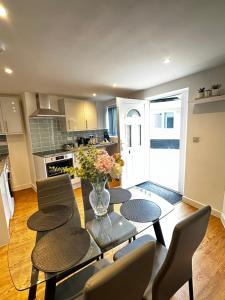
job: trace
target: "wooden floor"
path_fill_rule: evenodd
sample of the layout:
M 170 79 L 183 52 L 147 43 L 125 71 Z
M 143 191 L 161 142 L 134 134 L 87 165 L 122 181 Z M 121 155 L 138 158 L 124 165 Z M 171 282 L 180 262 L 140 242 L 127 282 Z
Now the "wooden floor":
M 194 283 L 195 300 L 225 300 L 225 230 L 218 218 L 211 217 L 206 236 L 203 242 L 195 254 L 193 261 Z M 16 209 L 10 228 L 11 232 L 15 228 L 20 228 L 31 214 L 37 210 L 37 206 L 36 193 L 31 189 L 15 192 Z M 1 270 L 0 275 L 0 299 L 7 299 L 12 300 L 23 299 L 27 299 L 28 292 L 26 291 L 20 292 L 15 289 L 12 283 L 8 269 L 7 252 L 7 246 L 5 246 L 0 248 L 0 266 Z M 176 206 L 174 211 L 162 221 L 162 228 L 167 246 L 169 245 L 174 225 L 180 220 L 194 211 L 195 209 L 183 203 L 176 204 Z M 172 299 L 175 300 L 184 300 L 189 299 L 188 294 L 188 288 L 186 284 Z M 83 210 L 81 194 L 79 188 L 75 193 L 81 216 L 83 218 Z M 43 299 L 44 284 L 38 285 L 37 299 Z M 152 230 L 149 230 L 149 233 L 153 234 Z M 174 276 L 179 276 L 179 274 L 174 274 Z M 108 252 L 108 256 L 112 255 Z

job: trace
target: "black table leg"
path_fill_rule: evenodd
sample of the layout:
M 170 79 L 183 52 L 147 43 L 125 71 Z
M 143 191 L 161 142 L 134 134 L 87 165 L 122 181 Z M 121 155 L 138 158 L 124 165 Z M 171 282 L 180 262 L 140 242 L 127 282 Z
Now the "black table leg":
M 36 283 L 38 282 L 38 278 L 39 272 L 36 268 L 32 267 L 31 280 L 31 286 L 29 290 L 28 300 L 32 300 L 36 299 L 36 295 L 37 287 Z
M 46 282 L 45 294 L 45 298 L 43 299 L 48 300 L 54 300 L 55 298 L 56 282 L 56 278 L 55 277 L 48 279 Z
M 36 299 L 36 297 L 37 285 L 33 285 L 35 286 L 30 287 L 29 291 L 28 300 L 32 300 Z
M 163 235 L 160 224 L 159 220 L 157 220 L 157 221 L 153 223 L 153 225 L 156 237 L 158 242 L 159 242 L 163 245 L 165 246 L 165 243 Z

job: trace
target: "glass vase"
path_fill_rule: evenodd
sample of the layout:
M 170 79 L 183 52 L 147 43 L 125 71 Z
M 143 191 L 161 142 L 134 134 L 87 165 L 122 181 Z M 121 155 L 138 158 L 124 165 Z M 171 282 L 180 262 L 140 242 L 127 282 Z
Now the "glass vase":
M 91 183 L 93 188 L 89 195 L 89 199 L 92 209 L 93 209 L 96 216 L 102 216 L 106 214 L 109 206 L 110 200 L 110 196 L 109 192 L 105 187 L 107 180 L 103 180 L 105 181 L 100 181 L 93 183 Z

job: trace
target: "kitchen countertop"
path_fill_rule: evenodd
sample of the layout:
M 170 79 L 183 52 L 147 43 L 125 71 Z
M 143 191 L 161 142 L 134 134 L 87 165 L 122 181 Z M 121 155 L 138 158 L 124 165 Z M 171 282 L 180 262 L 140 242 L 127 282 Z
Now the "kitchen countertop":
M 77 147 L 72 150 L 65 150 L 61 149 L 46 151 L 33 153 L 33 155 L 39 156 L 42 157 L 48 157 L 56 155 L 62 155 L 76 152 L 80 150 L 81 149 L 88 149 L 88 146 L 79 146 L 81 147 Z M 116 143 L 106 143 L 104 144 L 96 144 L 95 147 L 99 148 L 103 147 L 107 147 L 112 146 L 118 144 Z
M 1 154 L 0 157 L 0 175 L 1 175 L 6 163 L 7 163 L 8 159 L 8 154 Z

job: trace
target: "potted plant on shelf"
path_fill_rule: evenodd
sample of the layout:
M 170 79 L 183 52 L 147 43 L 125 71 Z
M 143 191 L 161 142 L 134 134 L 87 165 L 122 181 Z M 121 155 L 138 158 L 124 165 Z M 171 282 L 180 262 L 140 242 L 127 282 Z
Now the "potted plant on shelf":
M 201 87 L 203 88 L 199 88 L 198 91 L 198 98 L 203 98 L 204 97 L 205 87 Z
M 106 214 L 110 201 L 110 195 L 108 191 L 105 187 L 107 181 L 111 181 L 113 179 L 119 179 L 122 171 L 122 166 L 124 165 L 124 161 L 121 158 L 121 154 L 117 153 L 111 156 L 104 150 L 97 149 L 93 146 L 89 146 L 87 151 L 80 149 L 76 156 L 76 160 L 78 163 L 79 167 L 69 167 L 63 168 L 63 171 L 89 181 L 92 185 L 93 189 L 90 193 L 89 198 L 90 203 L 93 209 L 96 216 L 102 216 Z
M 212 96 L 212 90 L 210 89 L 205 90 L 205 94 L 204 92 L 205 97 L 209 97 Z
M 216 83 L 218 84 L 213 84 L 212 87 L 212 96 L 219 96 L 220 94 L 220 92 L 221 84 Z

